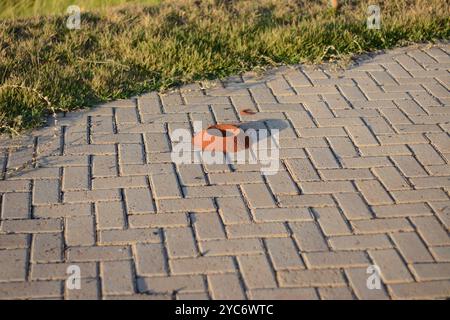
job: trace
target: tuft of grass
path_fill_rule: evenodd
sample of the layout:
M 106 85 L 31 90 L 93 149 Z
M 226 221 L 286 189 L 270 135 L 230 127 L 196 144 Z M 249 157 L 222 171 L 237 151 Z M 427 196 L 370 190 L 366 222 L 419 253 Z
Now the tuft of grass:
M 119 8 L 92 12 L 87 11 L 82 14 L 80 31 L 66 29 L 66 17 L 62 15 L 42 16 L 25 19 L 8 19 L 0 21 L 0 132 L 14 133 L 39 126 L 50 112 L 68 111 L 93 105 L 100 102 L 137 95 L 152 90 L 160 90 L 192 81 L 219 78 L 249 70 L 282 64 L 313 63 L 338 60 L 357 54 L 411 43 L 448 39 L 450 34 L 449 2 L 438 0 L 380 1 L 382 17 L 380 31 L 366 28 L 367 8 L 372 1 L 344 1 L 338 12 L 328 7 L 325 1 L 311 0 L 270 0 L 250 1 L 228 0 L 169 0 L 155 6 L 127 5 Z

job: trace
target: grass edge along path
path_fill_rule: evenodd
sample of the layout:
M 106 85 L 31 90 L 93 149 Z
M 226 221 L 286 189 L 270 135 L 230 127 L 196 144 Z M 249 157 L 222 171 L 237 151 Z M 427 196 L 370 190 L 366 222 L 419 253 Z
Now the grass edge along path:
M 180 0 L 163 2 L 155 6 L 143 6 L 129 5 L 101 12 L 83 12 L 80 30 L 69 30 L 66 26 L 67 17 L 59 16 L 4 20 L 0 20 L 0 133 L 17 133 L 40 126 L 48 113 L 74 110 L 107 101 L 134 96 L 148 91 L 161 90 L 193 81 L 221 78 L 246 71 L 286 64 L 315 63 L 343 60 L 362 53 L 420 42 L 429 42 L 450 39 L 449 5 L 446 1 L 436 0 L 397 1 L 389 0 L 381 2 L 381 29 L 368 29 L 366 24 L 369 1 L 345 2 L 338 11 L 328 8 L 325 1 L 297 0 L 228 1 L 222 0 Z

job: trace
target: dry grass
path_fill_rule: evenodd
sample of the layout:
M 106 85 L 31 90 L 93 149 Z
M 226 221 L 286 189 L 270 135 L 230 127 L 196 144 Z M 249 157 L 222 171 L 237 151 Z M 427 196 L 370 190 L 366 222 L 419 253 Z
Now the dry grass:
M 130 2 L 142 4 L 156 4 L 160 2 L 159 0 L 79 0 L 75 1 L 71 0 L 0 0 L 0 18 L 9 18 L 7 19 L 30 17 L 48 15 L 46 16 L 57 15 L 63 15 L 68 7 L 71 5 L 77 5 L 84 11 L 90 11 L 94 10 L 99 11 L 104 11 L 110 9 L 110 8 L 129 4 Z

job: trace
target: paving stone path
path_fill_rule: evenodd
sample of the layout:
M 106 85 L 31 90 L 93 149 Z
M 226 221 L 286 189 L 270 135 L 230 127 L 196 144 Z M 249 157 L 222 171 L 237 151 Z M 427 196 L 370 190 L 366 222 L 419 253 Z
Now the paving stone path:
M 450 45 L 442 44 L 432 47 L 409 47 L 374 56 L 345 71 L 303 66 L 276 69 L 261 77 L 247 74 L 203 87 L 193 84 L 167 94 L 150 93 L 137 98 L 109 103 L 90 110 L 59 115 L 55 124 L 21 137 L 0 139 L 1 197 L 0 242 L 0 298 L 191 299 L 381 299 L 450 298 L 450 93 Z M 176 164 L 171 161 L 174 129 L 191 129 L 194 120 L 205 124 L 257 121 L 261 125 L 283 124 L 280 136 L 280 170 L 274 175 L 262 175 L 258 164 Z M 77 265 L 81 272 L 81 290 L 69 290 L 65 285 L 67 267 Z M 381 273 L 381 288 L 369 290 L 367 284 L 371 265 L 377 265 Z

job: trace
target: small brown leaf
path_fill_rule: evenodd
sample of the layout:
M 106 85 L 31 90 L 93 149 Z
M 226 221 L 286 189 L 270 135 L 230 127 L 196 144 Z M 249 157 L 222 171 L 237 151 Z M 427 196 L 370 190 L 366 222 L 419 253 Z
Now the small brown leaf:
M 257 113 L 254 110 L 250 109 L 243 109 L 245 110 L 241 110 L 240 113 L 242 115 L 253 115 Z

